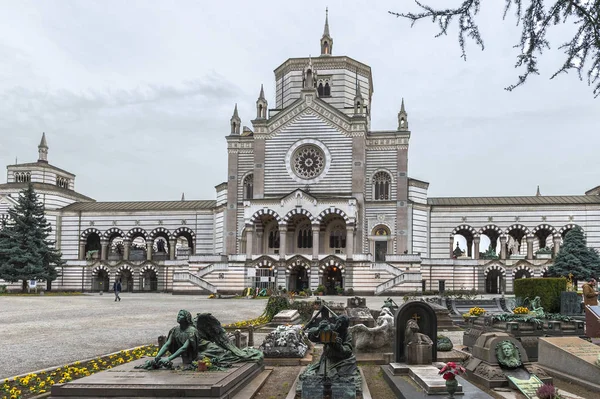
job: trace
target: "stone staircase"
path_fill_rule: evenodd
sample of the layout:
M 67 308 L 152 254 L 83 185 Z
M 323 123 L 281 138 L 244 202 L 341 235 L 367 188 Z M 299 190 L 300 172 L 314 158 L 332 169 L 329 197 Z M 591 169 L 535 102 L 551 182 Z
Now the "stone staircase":
M 176 272 L 173 276 L 174 283 L 181 282 L 187 282 L 192 284 L 210 293 L 217 293 L 217 287 L 198 276 L 194 274 L 187 272 Z
M 379 270 L 384 271 L 393 276 L 392 278 L 378 285 L 375 289 L 374 295 L 381 295 L 392 289 L 407 284 L 406 291 L 413 291 L 415 287 L 409 286 L 416 284 L 420 285 L 422 278 L 420 271 L 408 272 L 404 272 L 388 263 L 383 262 L 373 263 L 373 270 Z

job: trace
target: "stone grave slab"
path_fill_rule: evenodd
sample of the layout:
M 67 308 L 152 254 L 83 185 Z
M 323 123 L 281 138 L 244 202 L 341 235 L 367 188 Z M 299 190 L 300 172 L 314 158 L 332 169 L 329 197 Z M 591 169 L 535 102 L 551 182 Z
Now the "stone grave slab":
M 585 336 L 592 338 L 600 338 L 600 306 L 596 305 L 594 306 L 586 305 L 585 310 L 586 329 Z
M 508 376 L 509 382 L 509 387 L 518 389 L 527 399 L 533 398 L 537 398 L 537 389 L 544 383 L 537 376 L 533 375 L 528 379 L 519 379 L 512 376 Z
M 539 352 L 538 365 L 545 369 L 549 374 L 562 378 L 567 379 L 574 383 L 583 385 L 590 389 L 600 391 L 600 367 L 594 365 L 600 354 L 600 347 L 578 337 L 545 337 L 539 339 Z
M 346 312 L 349 318 L 350 326 L 353 326 L 359 324 L 363 324 L 366 326 L 371 328 L 375 326 L 375 320 L 372 315 L 370 310 L 366 307 L 362 308 L 357 307 L 353 308 L 347 308 Z
M 159 397 L 187 397 L 201 399 L 221 399 L 230 398 L 263 371 L 264 365 L 256 363 L 237 363 L 226 371 L 204 372 L 168 370 L 152 370 L 134 369 L 135 366 L 143 364 L 149 358 L 143 358 L 135 361 L 70 382 L 52 386 L 51 398 L 78 397 L 82 398 L 117 397 L 142 398 Z M 181 360 L 177 359 L 174 364 L 181 364 Z
M 418 366 L 409 366 L 409 374 L 424 390 L 428 394 L 443 394 L 447 392 L 446 388 L 445 381 L 441 375 L 439 375 L 439 369 L 432 365 L 420 365 Z M 461 395 L 463 392 L 463 386 L 459 383 L 455 395 Z
M 281 311 L 274 316 L 271 322 L 273 324 L 299 324 L 300 319 L 300 315 L 298 311 L 299 310 L 291 309 Z

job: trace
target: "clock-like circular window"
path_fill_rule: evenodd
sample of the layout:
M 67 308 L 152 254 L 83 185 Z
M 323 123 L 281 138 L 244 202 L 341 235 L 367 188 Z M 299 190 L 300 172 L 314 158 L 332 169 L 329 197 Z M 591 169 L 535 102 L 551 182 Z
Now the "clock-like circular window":
M 302 179 L 309 180 L 316 178 L 325 170 L 326 160 L 324 152 L 318 147 L 314 145 L 309 144 L 299 147 L 292 156 L 292 166 L 295 174 Z

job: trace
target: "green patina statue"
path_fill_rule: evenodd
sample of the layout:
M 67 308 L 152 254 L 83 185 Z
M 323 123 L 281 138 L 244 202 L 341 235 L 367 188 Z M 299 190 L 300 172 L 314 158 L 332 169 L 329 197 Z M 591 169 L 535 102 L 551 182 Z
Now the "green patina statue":
M 260 362 L 263 358 L 262 352 L 251 348 L 240 349 L 231 343 L 219 321 L 209 313 L 198 313 L 194 323 L 190 312 L 186 310 L 180 310 L 177 316 L 178 325 L 170 330 L 165 343 L 160 349 L 155 358 L 135 368 L 154 369 L 173 369 L 173 360 L 181 356 L 182 361 L 182 369 L 194 369 L 193 362 L 204 357 L 208 357 L 213 365 L 219 368 L 230 367 L 233 363 L 244 362 Z M 162 356 L 169 352 L 167 357 Z
M 513 342 L 506 340 L 497 344 L 495 349 L 496 355 L 497 360 L 500 365 L 508 368 L 514 368 L 522 366 L 521 356 L 520 352 Z
M 382 309 L 384 308 L 388 308 L 391 312 L 392 316 L 399 307 L 398 306 L 392 298 L 388 297 L 384 302 L 383 306 L 382 304 Z
M 353 351 L 352 338 L 352 333 L 348 331 L 349 321 L 348 316 L 342 315 L 334 318 L 334 324 L 325 319 L 314 327 L 310 328 L 306 331 L 308 339 L 314 342 L 323 344 L 323 352 L 319 361 L 308 366 L 304 372 L 300 374 L 299 379 L 302 383 L 297 385 L 300 392 L 304 383 L 309 380 L 318 381 L 326 385 L 336 381 L 347 383 L 347 389 L 352 391 L 361 390 L 362 382 Z

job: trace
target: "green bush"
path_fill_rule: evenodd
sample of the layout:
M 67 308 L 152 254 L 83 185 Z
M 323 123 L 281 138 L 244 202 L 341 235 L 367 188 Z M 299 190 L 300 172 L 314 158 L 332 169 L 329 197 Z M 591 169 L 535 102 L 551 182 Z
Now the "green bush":
M 537 296 L 539 296 L 541 300 L 541 305 L 546 313 L 556 313 L 560 312 L 560 300 L 561 292 L 566 291 L 566 278 L 527 278 L 525 279 L 517 279 L 514 283 L 514 293 L 516 297 L 523 299 L 527 297 L 531 300 Z

